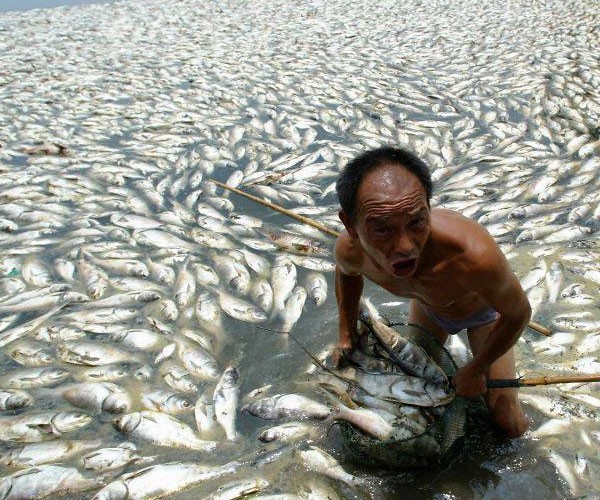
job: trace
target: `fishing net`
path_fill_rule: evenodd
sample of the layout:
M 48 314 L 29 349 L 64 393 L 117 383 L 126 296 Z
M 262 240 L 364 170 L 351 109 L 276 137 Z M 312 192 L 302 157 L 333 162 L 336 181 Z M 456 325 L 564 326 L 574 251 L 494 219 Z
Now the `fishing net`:
M 443 408 L 443 414 L 431 423 L 423 434 L 404 440 L 381 441 L 366 434 L 345 420 L 339 423 L 341 435 L 344 442 L 346 460 L 365 466 L 407 467 L 424 467 L 444 462 L 460 448 L 466 430 L 467 406 L 464 398 L 456 397 Z M 455 374 L 457 367 L 449 353 L 439 344 L 436 337 L 417 325 L 402 324 L 393 326 L 400 335 L 424 349 L 449 377 Z

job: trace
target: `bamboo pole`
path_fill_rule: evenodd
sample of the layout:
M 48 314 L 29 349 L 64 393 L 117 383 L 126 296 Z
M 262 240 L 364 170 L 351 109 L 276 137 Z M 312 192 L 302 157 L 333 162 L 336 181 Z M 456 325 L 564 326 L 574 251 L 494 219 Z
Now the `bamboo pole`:
M 334 237 L 339 236 L 339 233 L 318 222 L 293 212 L 284 208 L 262 199 L 235 188 L 219 182 L 218 181 L 210 180 L 215 184 L 233 192 L 272 209 L 299 221 L 312 226 Z
M 600 374 L 595 375 L 584 375 L 556 376 L 552 377 L 546 376 L 531 378 L 505 379 L 492 379 L 488 381 L 487 386 L 489 388 L 526 387 L 544 385 L 549 385 L 569 383 L 584 383 L 600 381 Z
M 548 337 L 552 335 L 552 331 L 548 328 L 538 323 L 530 320 L 527 326 L 532 329 L 543 335 Z
M 212 180 L 210 181 L 221 187 L 269 208 L 316 228 L 329 235 L 337 238 L 340 233 L 318 222 L 272 203 L 238 189 L 217 181 Z M 532 329 L 545 336 L 551 336 L 552 332 L 550 329 L 534 321 L 530 321 L 527 326 Z

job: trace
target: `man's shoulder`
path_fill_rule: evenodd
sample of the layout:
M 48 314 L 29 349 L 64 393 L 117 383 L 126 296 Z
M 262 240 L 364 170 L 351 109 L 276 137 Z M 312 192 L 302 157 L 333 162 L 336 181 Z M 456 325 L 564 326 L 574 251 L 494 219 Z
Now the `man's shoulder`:
M 433 209 L 432 218 L 440 241 L 455 249 L 456 263 L 464 264 L 465 270 L 478 271 L 496 266 L 503 260 L 503 254 L 494 239 L 484 227 L 475 221 L 464 216 L 457 212 L 445 209 Z
M 344 274 L 352 275 L 355 274 L 360 274 L 359 269 L 360 269 L 364 258 L 364 254 L 360 245 L 357 241 L 350 237 L 350 235 L 345 230 L 341 232 L 336 241 L 335 248 L 335 254 L 336 262 Z

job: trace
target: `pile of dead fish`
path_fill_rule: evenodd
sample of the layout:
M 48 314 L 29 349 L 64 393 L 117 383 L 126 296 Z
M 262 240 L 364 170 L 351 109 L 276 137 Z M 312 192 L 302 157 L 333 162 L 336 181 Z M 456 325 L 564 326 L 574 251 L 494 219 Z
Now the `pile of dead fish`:
M 302 498 L 335 498 L 355 491 L 358 481 L 330 463 L 333 458 L 316 448 L 271 450 L 261 454 L 262 424 L 238 414 L 241 383 L 262 384 L 268 363 L 247 359 L 239 335 L 253 324 L 280 331 L 302 331 L 301 341 L 324 348 L 335 341 L 335 327 L 322 334 L 326 318 L 335 318 L 335 300 L 331 300 L 332 240 L 312 228 L 291 221 L 218 188 L 210 179 L 220 180 L 340 231 L 334 187 L 340 168 L 364 149 L 390 143 L 412 149 L 430 165 L 436 185 L 432 206 L 456 210 L 486 226 L 501 246 L 527 292 L 537 318 L 555 329 L 554 336 L 542 340 L 525 333 L 518 350 L 520 372 L 600 373 L 600 275 L 597 233 L 600 222 L 600 70 L 596 53 L 599 21 L 593 2 L 567 1 L 561 10 L 536 0 L 509 10 L 497 2 L 311 2 L 307 3 L 150 0 L 0 14 L 0 249 L 0 498 L 44 497 L 85 490 L 99 491 L 98 498 L 154 498 L 194 486 L 191 496 L 242 495 L 249 491 L 289 492 Z M 527 393 L 527 401 L 549 420 L 536 429 L 573 496 L 595 490 L 599 444 L 596 387 L 585 385 L 551 393 Z M 317 470 L 336 479 L 336 488 L 293 468 Z M 278 404 L 284 408 L 305 404 L 283 393 Z M 555 441 L 570 431 L 575 446 Z M 253 401 L 261 391 L 245 386 L 246 397 Z M 274 337 L 265 335 L 255 342 L 269 347 Z M 330 401 L 319 401 L 321 411 L 330 413 Z M 293 363 L 307 362 L 303 352 Z
M 364 345 L 353 350 L 347 360 L 352 364 L 343 368 L 329 368 L 315 359 L 317 369 L 309 381 L 314 390 L 324 389 L 333 403 L 333 409 L 328 405 L 323 405 L 300 394 L 279 394 L 248 403 L 242 409 L 253 415 L 267 420 L 298 418 L 327 419 L 328 423 L 338 420 L 348 421 L 365 434 L 382 441 L 406 441 L 424 434 L 435 420 L 443 414 L 444 406 L 453 400 L 454 395 L 444 371 L 421 348 L 402 337 L 382 321 L 370 301 L 362 300 L 361 315 L 378 340 L 376 345 Z M 288 422 L 279 427 L 269 429 L 258 437 L 264 441 L 292 437 L 296 438 L 303 433 L 314 438 L 316 429 L 294 422 Z M 321 425 L 320 432 L 327 430 L 327 425 Z M 367 333 L 363 331 L 363 339 L 367 339 Z M 347 402 L 351 407 L 345 406 L 342 402 Z M 428 411 L 436 407 L 439 411 Z

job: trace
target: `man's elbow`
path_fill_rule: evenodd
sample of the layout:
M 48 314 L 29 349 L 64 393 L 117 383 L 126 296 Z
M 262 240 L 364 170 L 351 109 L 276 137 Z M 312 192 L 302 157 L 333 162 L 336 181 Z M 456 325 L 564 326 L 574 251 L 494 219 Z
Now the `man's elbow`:
M 529 302 L 525 296 L 522 304 L 517 309 L 515 314 L 514 319 L 515 330 L 522 332 L 531 320 L 532 312 L 531 306 Z
M 501 323 L 507 328 L 519 336 L 526 327 L 531 319 L 532 311 L 531 307 L 526 297 L 525 299 L 516 304 L 513 303 L 513 306 L 508 310 L 501 312 Z
M 532 313 L 532 309 L 530 304 L 528 300 L 526 299 L 524 304 L 523 311 L 523 317 L 524 327 L 528 324 L 531 319 Z

